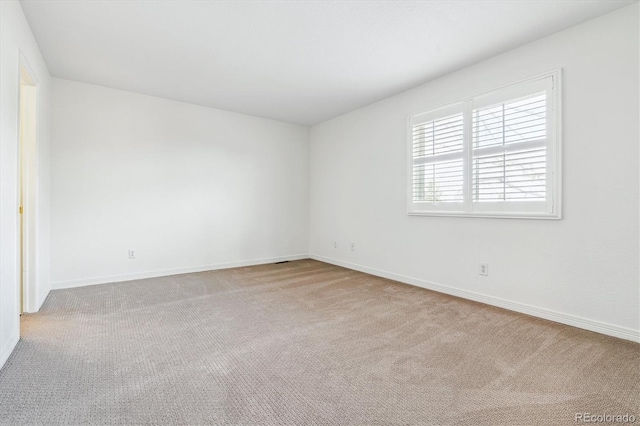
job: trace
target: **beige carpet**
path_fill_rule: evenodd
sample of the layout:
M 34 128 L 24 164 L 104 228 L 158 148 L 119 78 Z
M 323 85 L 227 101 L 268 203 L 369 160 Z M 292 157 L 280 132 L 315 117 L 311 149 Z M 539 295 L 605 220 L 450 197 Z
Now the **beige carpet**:
M 575 413 L 634 414 L 640 424 L 640 345 L 483 305 L 310 260 L 53 291 L 40 313 L 22 317 L 23 339 L 0 373 L 0 423 L 4 425 L 31 424 L 221 424 L 300 425 L 573 425 Z

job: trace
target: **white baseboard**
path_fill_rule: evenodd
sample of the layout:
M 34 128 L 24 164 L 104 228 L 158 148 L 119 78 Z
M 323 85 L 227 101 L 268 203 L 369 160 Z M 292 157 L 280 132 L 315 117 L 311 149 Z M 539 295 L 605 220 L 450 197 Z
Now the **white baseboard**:
M 257 265 L 279 262 L 306 259 L 310 258 L 308 254 L 300 254 L 296 255 L 292 255 L 258 259 L 222 263 L 191 267 L 142 272 L 138 273 L 117 275 L 68 281 L 54 282 L 51 286 L 53 290 L 80 287 L 84 286 L 120 282 L 159 277 L 198 272 L 210 271 L 214 270 Z
M 640 342 L 640 331 L 605 323 L 526 304 L 473 292 L 402 275 L 380 270 L 327 257 L 310 254 L 309 258 L 354 270 L 389 279 L 435 291 L 522 313 L 595 332 L 636 342 Z
M 16 331 L 4 345 L 0 349 L 0 369 L 2 368 L 13 351 L 19 340 L 19 333 Z
M 38 300 L 37 308 L 36 312 L 40 310 L 49 294 L 51 289 L 47 289 L 47 291 L 42 294 L 39 301 Z

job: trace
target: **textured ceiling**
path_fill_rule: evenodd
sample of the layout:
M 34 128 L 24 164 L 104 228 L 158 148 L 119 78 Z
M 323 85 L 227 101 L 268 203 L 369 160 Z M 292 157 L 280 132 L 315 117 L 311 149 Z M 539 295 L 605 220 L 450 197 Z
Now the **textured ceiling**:
M 53 76 L 295 123 L 311 125 L 353 110 L 425 82 L 439 76 L 632 3 L 625 1 L 337 1 L 39 1 L 22 0 L 21 4 Z

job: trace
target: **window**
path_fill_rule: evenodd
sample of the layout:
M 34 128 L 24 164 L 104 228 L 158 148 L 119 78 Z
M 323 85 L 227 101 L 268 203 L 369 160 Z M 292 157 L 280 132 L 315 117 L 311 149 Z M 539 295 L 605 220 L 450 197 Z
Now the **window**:
M 409 214 L 467 216 L 542 218 L 560 218 L 560 141 L 559 117 L 560 109 L 559 70 L 535 78 L 470 98 L 448 106 L 409 117 L 409 149 Z

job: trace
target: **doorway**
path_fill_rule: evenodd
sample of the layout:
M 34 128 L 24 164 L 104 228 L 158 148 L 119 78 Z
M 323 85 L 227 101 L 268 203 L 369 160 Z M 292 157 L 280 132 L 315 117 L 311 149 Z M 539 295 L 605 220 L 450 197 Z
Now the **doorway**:
M 38 309 L 35 287 L 36 273 L 35 261 L 36 245 L 36 219 L 37 211 L 36 206 L 37 196 L 37 145 L 36 141 L 37 133 L 37 81 L 34 74 L 23 55 L 20 55 L 19 72 L 19 99 L 18 172 L 19 232 L 18 236 L 19 270 L 19 290 L 18 294 L 19 312 L 32 312 Z

